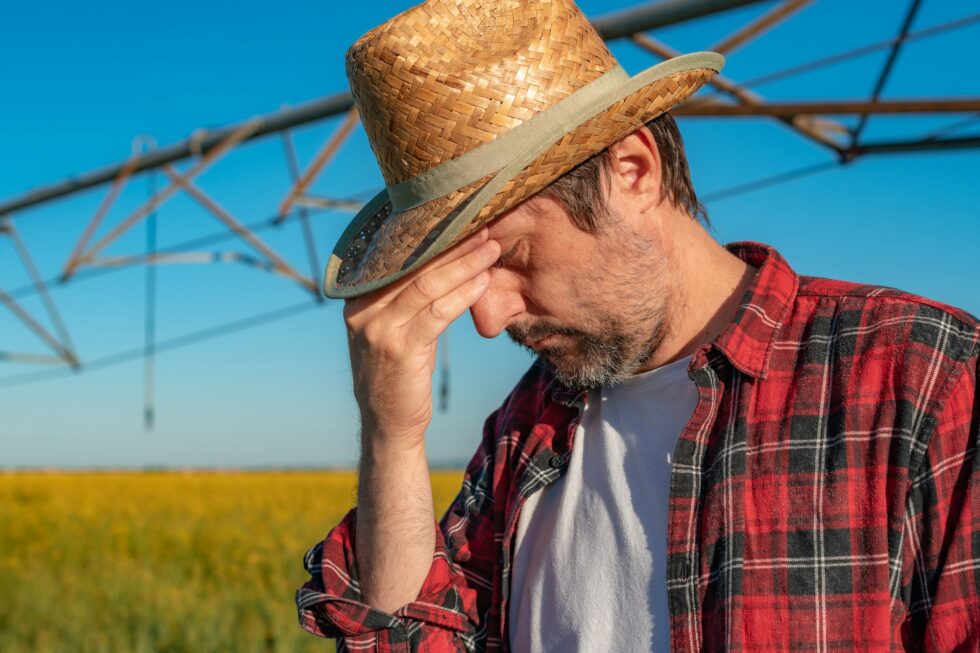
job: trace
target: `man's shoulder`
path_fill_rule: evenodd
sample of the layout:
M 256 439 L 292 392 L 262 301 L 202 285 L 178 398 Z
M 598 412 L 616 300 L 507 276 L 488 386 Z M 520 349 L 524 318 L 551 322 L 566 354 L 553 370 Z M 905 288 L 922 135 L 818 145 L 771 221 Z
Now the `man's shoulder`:
M 797 296 L 834 299 L 853 306 L 864 304 L 870 309 L 875 309 L 875 314 L 885 319 L 892 314 L 904 314 L 911 310 L 920 310 L 925 314 L 939 317 L 943 315 L 968 331 L 977 330 L 980 326 L 980 320 L 965 310 L 927 297 L 891 287 L 821 277 L 801 276 Z
M 796 305 L 784 336 L 795 330 L 798 338 L 805 332 L 826 331 L 825 335 L 839 338 L 845 348 L 858 356 L 862 354 L 922 357 L 924 349 L 939 353 L 950 365 L 976 359 L 980 345 L 980 321 L 967 311 L 933 299 L 891 287 L 825 278 L 800 276 Z

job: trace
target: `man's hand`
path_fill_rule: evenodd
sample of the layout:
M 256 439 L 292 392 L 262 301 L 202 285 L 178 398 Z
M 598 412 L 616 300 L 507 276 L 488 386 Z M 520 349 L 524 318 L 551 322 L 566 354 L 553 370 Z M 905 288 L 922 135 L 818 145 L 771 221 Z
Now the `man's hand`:
M 347 302 L 344 313 L 348 333 L 355 395 L 361 411 L 362 443 L 355 544 L 363 603 L 390 613 L 416 599 L 430 567 L 435 544 L 434 517 L 424 438 L 432 413 L 432 382 L 439 335 L 485 293 L 489 280 L 488 268 L 498 259 L 501 250 L 484 229 L 401 280 L 374 293 Z
M 348 332 L 355 396 L 360 408 L 363 433 L 408 447 L 420 444 L 432 415 L 432 382 L 437 349 L 437 340 L 450 324 L 478 300 L 489 283 L 488 269 L 500 255 L 499 244 L 487 239 L 486 227 L 470 238 L 431 261 L 415 273 L 374 293 L 347 301 L 344 312 Z

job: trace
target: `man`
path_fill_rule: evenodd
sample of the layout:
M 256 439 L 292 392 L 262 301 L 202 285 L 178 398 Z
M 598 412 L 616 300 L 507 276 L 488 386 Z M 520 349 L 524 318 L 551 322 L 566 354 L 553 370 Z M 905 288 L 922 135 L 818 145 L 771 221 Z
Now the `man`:
M 773 249 L 757 244 L 717 245 L 696 219 L 700 212 L 675 124 L 665 113 L 720 70 L 720 56 L 704 53 L 676 58 L 629 79 L 570 0 L 531 3 L 430 0 L 368 33 L 348 51 L 348 78 L 388 188 L 356 217 L 337 245 L 324 281 L 327 295 L 347 298 L 345 313 L 363 438 L 358 505 L 306 558 L 312 578 L 297 594 L 301 624 L 315 634 L 341 638 L 349 650 L 685 651 L 750 650 L 976 650 L 980 642 L 980 412 L 975 394 L 980 325 L 964 312 L 894 290 L 798 276 Z M 508 335 L 540 357 L 487 423 L 458 498 L 435 525 L 424 449 L 437 337 L 467 309 L 482 336 Z

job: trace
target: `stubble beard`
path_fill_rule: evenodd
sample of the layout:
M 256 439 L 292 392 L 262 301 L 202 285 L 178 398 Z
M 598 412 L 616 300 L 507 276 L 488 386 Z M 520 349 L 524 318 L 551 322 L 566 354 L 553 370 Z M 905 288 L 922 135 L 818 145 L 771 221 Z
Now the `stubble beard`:
M 575 328 L 544 322 L 528 327 L 517 325 L 507 328 L 508 337 L 530 352 L 543 358 L 551 367 L 555 377 L 564 385 L 575 388 L 595 388 L 615 385 L 636 372 L 653 354 L 663 339 L 664 327 L 663 322 L 658 322 L 653 331 L 645 337 L 627 330 L 621 325 L 608 320 L 603 333 L 590 332 Z M 533 342 L 550 335 L 557 336 L 558 344 L 535 351 L 524 343 Z
M 668 307 L 673 296 L 673 285 L 667 260 L 661 248 L 637 239 L 635 233 L 620 241 L 621 251 L 605 260 L 621 264 L 618 269 L 604 268 L 601 274 L 583 279 L 577 286 L 587 291 L 594 299 L 578 301 L 575 312 L 584 317 L 581 325 L 563 324 L 547 318 L 530 323 L 510 325 L 506 330 L 510 339 L 546 361 L 559 381 L 570 388 L 595 388 L 615 385 L 637 372 L 653 355 L 666 337 L 668 329 Z M 553 334 L 555 343 L 535 351 L 529 345 Z

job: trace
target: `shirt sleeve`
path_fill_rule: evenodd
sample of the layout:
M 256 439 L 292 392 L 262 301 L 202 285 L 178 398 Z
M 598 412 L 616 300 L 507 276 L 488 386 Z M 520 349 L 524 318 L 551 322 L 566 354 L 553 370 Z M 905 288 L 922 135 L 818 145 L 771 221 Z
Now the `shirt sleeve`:
M 435 525 L 436 543 L 431 566 L 417 599 L 392 613 L 379 611 L 362 602 L 354 544 L 357 510 L 353 508 L 330 533 L 307 553 L 304 564 L 311 578 L 296 592 L 300 626 L 320 637 L 339 638 L 352 650 L 393 651 L 474 651 L 478 644 L 477 632 L 491 601 L 492 583 L 486 580 L 491 576 L 493 557 L 479 554 L 487 545 L 487 541 L 471 542 L 470 538 L 490 532 L 489 543 L 493 542 L 493 504 L 489 480 L 492 475 L 495 412 L 486 422 L 482 444 L 467 467 L 461 491 L 441 521 Z
M 931 652 L 980 651 L 980 457 L 977 452 L 980 441 L 980 399 L 977 395 L 977 370 L 975 356 L 972 367 L 953 379 L 953 387 L 938 419 L 920 468 L 912 480 L 906 512 L 903 548 L 903 596 L 907 603 L 907 617 L 903 627 L 903 640 L 907 650 Z

